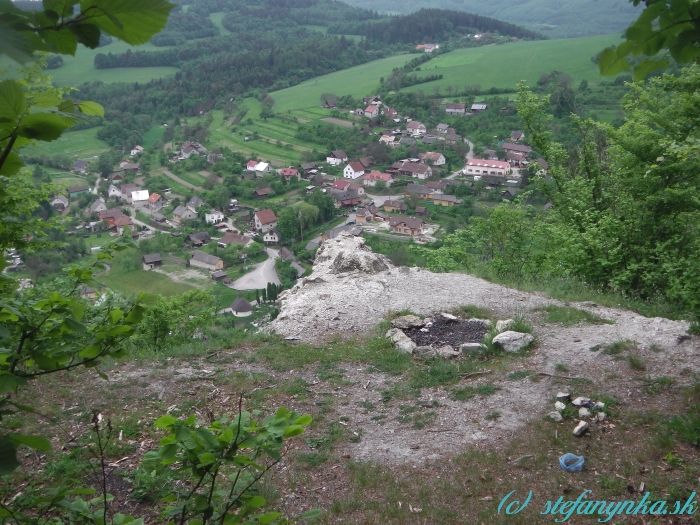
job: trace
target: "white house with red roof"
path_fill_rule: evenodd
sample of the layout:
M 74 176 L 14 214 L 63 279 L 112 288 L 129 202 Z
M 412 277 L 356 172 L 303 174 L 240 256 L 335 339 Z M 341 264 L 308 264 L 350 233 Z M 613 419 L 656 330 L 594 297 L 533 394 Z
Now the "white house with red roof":
M 390 174 L 377 171 L 373 170 L 366 174 L 361 177 L 362 183 L 366 186 L 375 186 L 377 182 L 384 182 L 388 188 L 395 181 Z
M 264 234 L 273 228 L 276 228 L 278 220 L 274 213 L 271 209 L 264 209 L 256 212 L 255 211 L 253 220 L 256 230 L 261 230 Z
M 512 174 L 512 167 L 508 162 L 495 160 L 489 160 L 474 158 L 467 161 L 464 171 L 465 175 L 478 176 L 488 175 L 505 176 Z
M 446 162 L 444 155 L 438 152 L 425 152 L 427 153 L 420 154 L 419 157 L 422 162 L 426 164 L 429 164 L 437 166 L 444 165 Z
M 374 105 L 370 105 L 365 108 L 364 112 L 364 116 L 368 118 L 376 118 L 379 114 L 379 107 Z
M 365 168 L 363 164 L 358 161 L 353 162 L 345 166 L 343 173 L 344 178 L 351 179 L 356 179 L 360 177 L 365 174 Z
M 383 112 L 386 117 L 393 120 L 399 118 L 398 112 L 393 108 L 387 108 Z
M 254 172 L 257 165 L 258 165 L 258 161 L 254 160 L 249 160 L 246 165 L 246 170 L 252 172 Z

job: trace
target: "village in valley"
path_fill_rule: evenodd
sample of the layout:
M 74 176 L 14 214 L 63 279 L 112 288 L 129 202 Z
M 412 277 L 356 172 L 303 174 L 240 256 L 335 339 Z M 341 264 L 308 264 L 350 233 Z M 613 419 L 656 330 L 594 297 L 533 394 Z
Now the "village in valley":
M 477 147 L 444 121 L 429 126 L 384 104 L 378 95 L 362 98 L 363 107 L 342 111 L 343 117 L 363 126 L 367 156 L 350 157 L 342 148 L 326 152 L 325 159 L 286 166 L 257 156 L 239 164 L 238 174 L 218 176 L 217 164 L 227 161 L 226 150 L 192 140 L 172 141 L 161 150 L 149 152 L 139 144 L 108 168 L 102 158 L 75 161 L 72 172 L 89 183 L 67 187 L 54 195 L 50 205 L 72 225 L 66 235 L 85 240 L 87 254 L 98 253 L 105 241 L 128 234 L 139 244 L 139 264 L 129 261 L 116 280 L 105 274 L 104 289 L 85 288 L 82 295 L 92 298 L 109 289 L 119 290 L 124 280 L 130 281 L 138 271 L 161 274 L 150 286 L 158 294 L 162 282 L 188 288 L 210 289 L 216 295 L 219 312 L 253 318 L 263 290 L 288 288 L 299 278 L 310 273 L 315 251 L 324 241 L 345 233 L 366 238 L 375 251 L 385 251 L 397 265 L 420 259 L 410 246 L 439 247 L 445 234 L 453 232 L 479 211 L 475 203 L 491 207 L 504 200 L 513 200 L 533 175 L 546 173 L 547 164 L 526 145 L 524 132 L 516 130 L 490 147 Z M 487 102 L 443 102 L 443 115 L 450 121 L 473 118 L 490 108 Z M 200 186 L 191 183 L 180 167 L 189 164 L 208 168 L 199 170 Z M 340 112 L 337 100 L 327 97 L 320 109 L 338 117 Z M 33 272 L 16 256 L 9 270 Z M 233 197 L 232 184 L 245 184 L 247 189 Z M 154 167 L 154 158 L 160 159 L 161 168 Z M 400 150 L 410 156 L 395 158 Z M 236 160 L 245 160 L 241 153 L 235 153 Z

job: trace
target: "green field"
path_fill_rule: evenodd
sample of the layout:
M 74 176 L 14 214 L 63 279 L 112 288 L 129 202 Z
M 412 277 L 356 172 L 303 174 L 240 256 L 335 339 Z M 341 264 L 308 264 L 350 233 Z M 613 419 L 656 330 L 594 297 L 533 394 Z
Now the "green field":
M 165 132 L 165 127 L 161 126 L 158 126 L 147 131 L 143 136 L 142 146 L 147 149 L 154 145 L 158 142 L 161 141 Z
M 277 166 L 285 166 L 300 162 L 301 153 L 316 148 L 324 148 L 321 145 L 303 142 L 294 137 L 298 124 L 285 121 L 279 118 L 271 118 L 266 121 L 259 120 L 260 104 L 256 99 L 246 99 L 245 102 L 248 112 L 241 123 L 229 127 L 224 120 L 222 112 L 217 110 L 213 111 L 214 119 L 210 127 L 211 132 L 210 143 L 226 146 L 231 149 L 248 155 L 255 154 L 260 158 L 273 163 Z M 259 135 L 259 139 L 253 139 L 253 134 L 256 130 Z M 245 124 L 248 118 L 254 119 L 252 124 Z M 249 142 L 245 142 L 246 135 L 250 138 Z M 236 130 L 233 136 L 232 128 Z
M 414 92 L 422 90 L 430 94 L 437 85 L 443 89 L 449 86 L 481 85 L 481 89 L 514 87 L 521 80 L 525 80 L 532 86 L 542 74 L 556 70 L 565 72 L 572 76 L 575 82 L 585 79 L 592 81 L 599 81 L 598 67 L 590 58 L 607 47 L 620 41 L 619 35 L 605 35 L 575 39 L 552 40 L 520 42 L 456 50 L 437 57 L 428 62 L 416 75 L 423 76 L 442 74 L 444 79 L 408 87 L 403 91 Z
M 95 280 L 116 291 L 123 292 L 127 294 L 137 294 L 143 292 L 160 295 L 167 296 L 167 297 L 180 294 L 195 289 L 185 284 L 174 282 L 167 276 L 153 271 L 147 272 L 140 270 L 128 271 L 115 264 L 106 274 L 97 276 Z
M 168 49 L 165 47 L 156 47 L 149 43 L 136 47 L 130 46 L 125 43 L 116 40 L 110 44 L 93 50 L 80 46 L 74 57 L 64 55 L 64 65 L 60 68 L 46 71 L 58 86 L 72 85 L 99 80 L 106 83 L 121 82 L 147 82 L 153 79 L 166 77 L 174 75 L 180 69 L 173 67 L 158 67 L 95 69 L 93 65 L 94 56 L 100 53 L 106 54 L 110 53 L 115 54 L 122 53 L 129 49 L 133 51 L 152 51 Z
M 103 141 L 96 137 L 99 127 L 64 133 L 59 139 L 51 142 L 42 142 L 34 146 L 27 145 L 22 148 L 21 153 L 25 155 L 45 155 L 49 156 L 60 155 L 64 155 L 75 156 L 81 159 L 89 159 L 105 151 L 109 150 L 109 146 Z
M 56 184 L 64 185 L 67 187 L 71 187 L 83 185 L 91 185 L 86 179 L 79 177 L 62 174 L 63 175 L 53 176 L 51 181 Z
M 381 77 L 388 77 L 393 68 L 402 66 L 414 56 L 412 55 L 397 55 L 332 73 L 306 81 L 293 87 L 274 92 L 270 94 L 275 101 L 274 111 L 283 112 L 294 109 L 316 107 L 320 105 L 320 96 L 324 93 L 333 93 L 339 96 L 350 95 L 357 97 L 368 96 L 375 89 L 379 87 L 379 81 Z
M 232 33 L 222 25 L 222 19 L 226 13 L 221 12 L 219 13 L 210 13 L 209 18 L 219 30 L 221 35 L 228 35 Z

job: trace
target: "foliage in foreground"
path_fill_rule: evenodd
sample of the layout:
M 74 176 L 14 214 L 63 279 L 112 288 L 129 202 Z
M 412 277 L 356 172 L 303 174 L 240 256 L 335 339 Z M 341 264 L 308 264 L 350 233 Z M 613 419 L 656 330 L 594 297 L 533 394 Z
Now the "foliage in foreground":
M 554 205 L 545 215 L 536 216 L 520 202 L 502 204 L 486 212 L 486 218 L 472 219 L 466 229 L 445 237 L 443 247 L 428 254 L 428 266 L 433 270 L 446 271 L 486 264 L 497 274 L 520 278 L 543 276 L 572 277 L 598 288 L 648 300 L 660 297 L 686 311 L 700 313 L 700 276 L 696 270 L 700 265 L 700 202 L 697 198 L 697 189 L 700 185 L 700 149 L 698 142 L 700 131 L 696 119 L 700 106 L 696 93 L 700 86 L 700 66 L 684 69 L 679 77 L 668 75 L 652 79 L 646 86 L 633 84 L 623 102 L 626 122 L 617 130 L 608 125 L 572 116 L 573 127 L 581 138 L 581 145 L 569 152 L 552 140 L 548 127 L 548 97 L 540 98 L 522 84 L 519 93 L 519 111 L 526 123 L 533 146 L 549 162 L 549 177 L 538 179 L 539 187 Z

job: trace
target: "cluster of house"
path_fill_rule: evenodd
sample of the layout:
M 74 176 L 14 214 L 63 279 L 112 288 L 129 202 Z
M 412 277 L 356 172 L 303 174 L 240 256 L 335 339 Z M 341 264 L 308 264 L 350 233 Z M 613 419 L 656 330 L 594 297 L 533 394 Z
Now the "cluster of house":
M 220 153 L 207 153 L 207 149 L 198 142 L 190 141 L 184 141 L 179 151 L 173 151 L 169 156 L 169 161 L 172 163 L 177 163 L 188 159 L 193 155 L 199 156 L 201 155 L 205 155 L 208 163 L 213 164 L 218 160 L 225 158 Z
M 464 140 L 454 129 L 446 124 L 440 123 L 430 134 L 426 127 L 422 122 L 414 120 L 410 120 L 406 125 L 405 129 L 396 128 L 383 131 L 379 138 L 379 142 L 386 144 L 392 147 L 403 146 L 413 146 L 418 141 L 424 144 L 434 144 L 438 143 L 455 144 Z
M 416 50 L 422 50 L 427 53 L 431 53 L 436 50 L 440 48 L 440 44 L 429 43 L 425 43 L 427 44 L 422 44 L 416 45 Z

